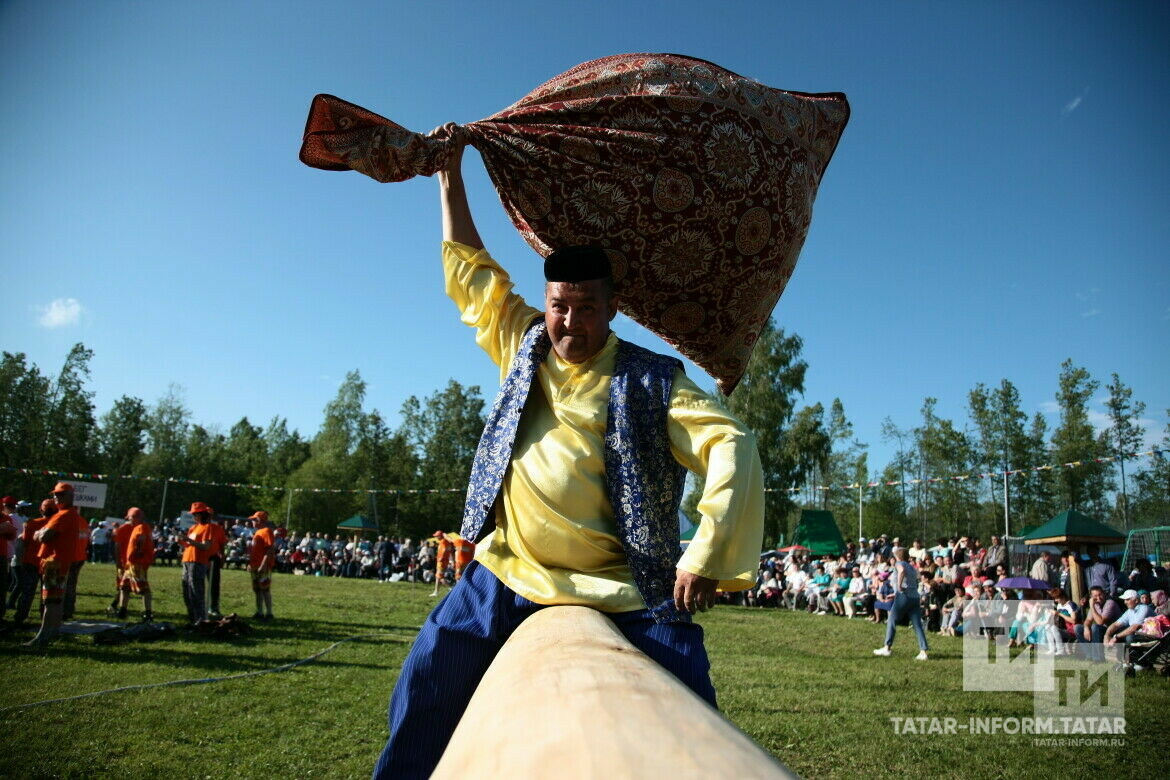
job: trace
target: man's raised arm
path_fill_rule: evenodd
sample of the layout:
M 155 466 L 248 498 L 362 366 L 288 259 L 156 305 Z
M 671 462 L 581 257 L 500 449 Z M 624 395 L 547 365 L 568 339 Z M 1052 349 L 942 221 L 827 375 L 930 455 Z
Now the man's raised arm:
M 440 189 L 444 240 L 463 244 L 476 249 L 483 249 L 484 246 L 474 224 L 467 198 L 461 171 L 461 164 L 465 143 L 457 125 L 449 123 L 439 129 L 447 132 L 452 142 L 452 154 L 447 166 L 437 173 Z

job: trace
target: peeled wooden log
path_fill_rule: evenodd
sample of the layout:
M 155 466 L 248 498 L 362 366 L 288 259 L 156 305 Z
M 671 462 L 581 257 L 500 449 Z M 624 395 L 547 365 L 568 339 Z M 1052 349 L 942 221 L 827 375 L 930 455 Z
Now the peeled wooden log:
M 479 684 L 435 772 L 433 778 L 477 777 L 638 778 L 764 778 L 797 777 L 673 676 L 634 647 L 605 615 L 587 607 L 544 608 L 526 620 L 506 643 Z

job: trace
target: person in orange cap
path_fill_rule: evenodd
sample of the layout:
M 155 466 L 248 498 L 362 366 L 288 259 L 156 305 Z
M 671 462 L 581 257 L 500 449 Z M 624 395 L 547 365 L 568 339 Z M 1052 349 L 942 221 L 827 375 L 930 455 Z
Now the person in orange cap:
M 444 582 L 446 569 L 453 567 L 454 545 L 448 534 L 441 531 L 435 531 L 433 537 L 437 542 L 435 578 L 435 586 L 431 596 L 438 596 L 440 585 Z
M 54 498 L 43 499 L 40 507 L 41 516 L 29 519 L 24 525 L 21 536 L 22 544 L 21 556 L 18 567 L 18 598 L 15 606 L 14 625 L 22 627 L 29 614 L 39 579 L 40 543 L 33 537 L 42 528 L 57 511 L 57 505 Z
M 208 617 L 214 619 L 220 619 L 220 587 L 224 550 L 227 539 L 225 530 L 214 509 L 208 506 L 210 516 L 208 528 L 212 545 L 208 552 Z
M 140 565 L 140 571 L 135 572 L 132 546 L 134 542 L 134 535 L 137 531 L 140 537 L 138 543 L 141 548 L 141 529 L 145 529 L 150 548 L 150 561 L 153 561 L 153 542 L 150 538 L 151 527 L 145 521 L 145 513 L 139 507 L 132 507 L 126 514 L 126 522 L 118 526 L 114 533 L 115 547 L 115 564 L 118 572 L 116 601 L 114 605 L 114 615 L 120 619 L 126 619 L 128 612 L 129 597 L 131 593 L 143 595 L 145 615 L 151 614 L 149 586 L 146 582 L 145 567 Z M 141 550 L 137 558 L 141 562 L 142 557 Z
M 42 600 L 44 608 L 41 627 L 36 636 L 24 646 L 34 649 L 44 649 L 58 636 L 63 619 L 65 589 L 69 571 L 77 553 L 79 537 L 83 534 L 88 536 L 88 528 L 84 520 L 73 504 L 74 492 L 71 483 L 58 482 L 52 492 L 57 510 L 44 526 L 34 534 L 34 538 L 40 545 L 40 571 L 42 582 Z
M 63 620 L 71 620 L 74 614 L 79 577 L 81 569 L 88 559 L 90 539 L 90 525 L 83 520 L 77 530 L 74 541 L 75 547 L 74 557 L 67 574 L 63 605 Z
M 134 507 L 127 514 L 131 530 L 121 563 L 124 573 L 119 616 L 124 618 L 127 611 L 130 593 L 141 596 L 143 600 L 142 622 L 149 622 L 153 621 L 152 596 L 148 580 L 148 570 L 154 559 L 155 546 L 152 536 L 152 526 L 145 521 L 145 514 L 141 509 Z
M 183 578 L 183 595 L 190 625 L 194 625 L 206 618 L 205 585 L 209 551 L 213 544 L 209 527 L 210 509 L 205 503 L 199 501 L 192 503 L 189 513 L 195 518 L 195 523 L 179 541 L 185 547 L 182 558 Z
M 251 576 L 256 605 L 256 611 L 253 617 L 258 620 L 270 621 L 274 618 L 272 606 L 271 585 L 271 577 L 275 560 L 275 541 L 273 525 L 265 511 L 257 511 L 249 519 L 255 521 L 256 529 L 251 542 L 248 568 Z
M 463 571 L 472 561 L 474 557 L 475 545 L 469 540 L 464 538 L 456 533 L 452 533 L 454 548 L 455 582 L 458 582 L 462 577 Z
M 106 614 L 123 619 L 127 616 L 127 606 L 130 589 L 125 562 L 127 548 L 133 528 L 130 519 L 132 513 L 136 512 L 141 513 L 141 509 L 133 508 L 127 512 L 126 521 L 117 526 L 112 533 L 114 548 L 115 582 L 115 596 Z

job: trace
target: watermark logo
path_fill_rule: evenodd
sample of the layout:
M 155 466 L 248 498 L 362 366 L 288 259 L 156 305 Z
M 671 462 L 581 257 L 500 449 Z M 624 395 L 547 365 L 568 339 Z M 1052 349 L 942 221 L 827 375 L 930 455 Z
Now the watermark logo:
M 1050 601 L 977 600 L 969 603 L 964 614 L 963 655 L 963 688 L 967 691 L 1052 691 L 1054 683 L 1055 656 L 1030 652 L 1026 642 L 1030 633 L 1045 631 L 1055 603 Z M 1012 647 L 1018 643 L 1025 644 L 1023 651 Z
M 1033 718 L 1025 718 L 1015 733 L 1061 735 L 1125 735 L 1125 674 L 1122 664 L 1123 646 L 1096 649 L 1105 651 L 1105 662 L 1092 663 L 1055 651 L 1076 646 L 1066 645 L 1058 629 L 1054 602 L 1047 600 L 972 601 L 964 618 L 963 664 L 964 672 L 963 689 L 969 691 L 1031 691 L 1033 695 Z M 1009 727 L 995 726 L 991 731 L 1010 733 Z M 976 725 L 967 733 L 978 733 Z
M 1065 662 L 1057 663 L 1053 671 L 1053 684 L 1051 690 L 1036 690 L 1034 694 L 1034 711 L 1037 717 L 1046 717 L 1069 722 L 1067 733 L 1101 733 L 1102 729 L 1087 722 L 1098 719 L 1108 721 L 1107 727 L 1120 724 L 1124 734 L 1124 701 L 1125 695 L 1124 672 L 1114 663 L 1091 664 Z M 1083 725 L 1088 730 L 1079 732 L 1075 730 Z

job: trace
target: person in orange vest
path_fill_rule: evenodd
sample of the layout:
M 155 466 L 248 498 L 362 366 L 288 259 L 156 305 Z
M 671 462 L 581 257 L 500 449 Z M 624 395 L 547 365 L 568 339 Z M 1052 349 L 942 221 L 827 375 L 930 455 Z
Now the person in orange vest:
M 469 540 L 464 538 L 458 534 L 452 532 L 451 536 L 455 536 L 454 543 L 455 580 L 458 581 L 462 578 L 463 570 L 474 559 L 475 545 Z
M 57 511 L 57 503 L 53 498 L 43 499 L 40 507 L 41 516 L 27 520 L 21 533 L 22 547 L 21 558 L 18 564 L 18 598 L 15 606 L 14 625 L 18 627 L 23 626 L 29 614 L 39 579 L 40 543 L 33 537 L 49 520 Z
M 119 613 L 123 618 L 127 611 L 130 593 L 141 596 L 143 600 L 142 622 L 149 622 L 153 621 L 152 596 L 148 580 L 148 569 L 154 559 L 155 548 L 151 525 L 145 522 L 145 514 L 140 508 L 132 508 L 127 514 L 132 529 L 126 546 L 122 563 L 124 573 L 122 597 Z
M 209 507 L 210 516 L 208 529 L 213 546 L 208 550 L 208 583 L 209 599 L 208 618 L 220 619 L 220 592 L 221 572 L 223 565 L 224 548 L 226 544 L 226 533 L 221 522 L 213 508 Z
M 126 617 L 126 605 L 130 588 L 124 563 L 126 551 L 130 536 L 133 530 L 130 520 L 131 513 L 136 511 L 141 513 L 140 509 L 134 508 L 127 512 L 126 521 L 118 525 L 112 533 L 114 552 L 115 578 L 115 595 L 110 607 L 106 610 L 108 615 L 122 619 Z
M 10 576 L 10 560 L 14 554 L 15 548 L 15 542 L 19 533 L 16 524 L 7 512 L 0 506 L 0 624 L 4 623 L 3 619 L 7 605 L 7 593 Z
M 448 534 L 441 531 L 435 531 L 433 537 L 437 542 L 435 578 L 435 585 L 431 596 L 437 596 L 446 571 L 453 566 L 454 550 L 454 545 Z
M 209 527 L 210 509 L 205 503 L 197 501 L 192 504 L 189 512 L 195 519 L 195 525 L 189 528 L 186 534 L 179 538 L 184 548 L 182 559 L 183 577 L 183 596 L 187 611 L 189 623 L 193 626 L 206 618 L 206 600 L 205 585 L 209 551 L 213 544 Z
M 117 571 L 117 593 L 113 611 L 114 616 L 124 620 L 127 616 L 130 592 L 140 593 L 134 589 L 130 559 L 130 547 L 135 529 L 144 526 L 149 529 L 149 525 L 145 524 L 145 513 L 139 508 L 133 507 L 126 513 L 125 521 L 116 528 L 113 535 L 114 541 L 115 563 Z
M 41 626 L 37 634 L 25 647 L 40 650 L 46 648 L 58 635 L 63 621 L 65 592 L 67 579 L 79 547 L 78 540 L 83 535 L 88 539 L 88 525 L 73 505 L 74 493 L 71 483 L 58 482 L 52 492 L 58 509 L 44 526 L 34 534 L 34 538 L 40 545 L 40 572 L 42 583 L 42 600 L 44 608 Z
M 258 620 L 271 621 L 274 617 L 272 608 L 271 577 L 275 561 L 275 540 L 272 523 L 265 511 L 258 511 L 249 518 L 256 522 L 257 528 L 252 538 L 249 561 L 249 567 L 256 604 L 256 611 L 253 617 Z
M 67 576 L 63 604 L 63 620 L 71 620 L 74 614 L 77 590 L 81 568 L 88 561 L 90 537 L 90 525 L 83 520 L 76 533 L 74 558 L 69 568 Z

